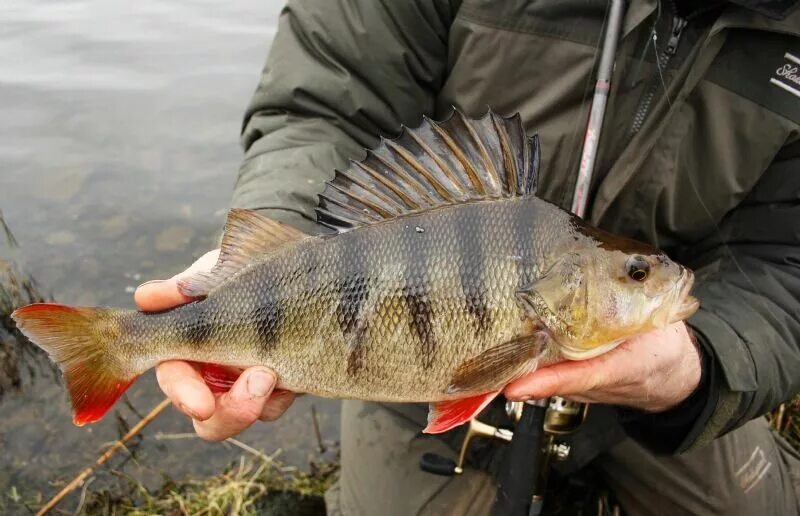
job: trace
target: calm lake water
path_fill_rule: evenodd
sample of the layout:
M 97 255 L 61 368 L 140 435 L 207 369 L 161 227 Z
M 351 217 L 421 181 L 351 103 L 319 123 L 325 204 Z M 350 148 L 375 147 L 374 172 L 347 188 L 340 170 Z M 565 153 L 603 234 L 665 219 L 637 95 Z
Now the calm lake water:
M 243 112 L 258 79 L 283 2 L 236 1 L 4 0 L 0 5 L 0 206 L 22 247 L 28 271 L 61 303 L 133 307 L 132 290 L 140 282 L 175 274 L 213 246 L 223 223 L 241 155 L 238 138 Z M 120 436 L 120 417 L 133 424 L 139 417 L 122 403 L 102 422 L 82 429 L 72 425 L 67 398 L 61 386 L 41 381 L 28 391 L 0 400 L 0 508 L 4 512 L 28 512 L 11 498 L 30 498 L 41 492 L 47 497 L 98 455 L 104 445 Z M 178 434 L 192 431 L 190 422 L 171 408 L 146 431 L 133 461 L 124 453 L 112 462 L 113 467 L 159 486 L 162 472 L 172 477 L 217 473 L 243 452 L 228 445 L 206 443 L 196 439 L 155 439 L 159 433 Z M 303 466 L 316 443 L 311 423 L 311 403 L 318 409 L 323 437 L 338 438 L 338 403 L 305 396 L 278 423 L 258 425 L 241 435 L 241 441 L 269 452 L 282 447 L 286 461 Z M 134 410 L 144 414 L 163 398 L 150 374 L 131 387 L 128 397 Z M 114 475 L 99 474 L 95 486 L 115 481 Z M 62 505 L 71 511 L 77 503 L 77 496 Z

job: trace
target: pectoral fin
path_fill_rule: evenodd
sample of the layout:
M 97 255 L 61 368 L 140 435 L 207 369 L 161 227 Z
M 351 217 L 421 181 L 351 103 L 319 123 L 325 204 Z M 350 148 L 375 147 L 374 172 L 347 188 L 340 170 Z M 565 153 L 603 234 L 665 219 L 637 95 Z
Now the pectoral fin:
M 456 369 L 455 374 L 448 388 L 448 393 L 477 391 L 501 388 L 510 381 L 524 374 L 532 371 L 536 366 L 536 358 L 541 355 L 547 338 L 545 333 L 536 333 L 508 341 L 491 348 L 476 356 L 465 361 Z
M 422 432 L 432 434 L 443 433 L 468 421 L 480 412 L 501 392 L 499 390 L 476 396 L 430 404 L 428 419 L 428 424 Z

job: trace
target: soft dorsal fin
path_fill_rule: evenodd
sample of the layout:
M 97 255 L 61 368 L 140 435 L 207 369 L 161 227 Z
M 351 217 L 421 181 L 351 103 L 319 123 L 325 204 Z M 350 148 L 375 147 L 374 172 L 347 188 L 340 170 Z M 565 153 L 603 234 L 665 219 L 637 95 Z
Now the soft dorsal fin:
M 519 114 L 506 118 L 489 111 L 480 119 L 469 119 L 455 109 L 449 119 L 438 123 L 424 116 L 421 126 L 414 129 L 403 128 L 399 137 L 393 140 L 382 139 L 377 149 L 367 151 L 367 157 L 360 162 L 353 161 L 346 171 L 337 171 L 320 196 L 317 217 L 319 223 L 342 232 L 357 227 L 409 213 L 446 205 L 476 200 L 522 196 L 535 193 L 539 159 L 539 144 L 537 135 L 527 140 Z
M 213 289 L 244 268 L 256 262 L 258 258 L 288 243 L 297 241 L 308 236 L 289 226 L 265 217 L 254 211 L 234 208 L 230 210 L 224 229 L 219 259 L 211 271 L 196 273 L 178 281 L 178 287 L 181 293 L 190 297 L 206 296 Z

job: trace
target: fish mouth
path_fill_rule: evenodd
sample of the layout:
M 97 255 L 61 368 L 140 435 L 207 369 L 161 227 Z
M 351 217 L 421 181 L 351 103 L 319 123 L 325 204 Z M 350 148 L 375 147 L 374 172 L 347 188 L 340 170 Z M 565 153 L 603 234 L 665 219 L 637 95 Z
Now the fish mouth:
M 676 302 L 677 309 L 673 310 L 670 319 L 671 323 L 682 321 L 692 316 L 698 310 L 700 305 L 699 300 L 690 294 L 690 292 L 694 284 L 694 274 L 687 269 L 683 268 L 677 291 Z

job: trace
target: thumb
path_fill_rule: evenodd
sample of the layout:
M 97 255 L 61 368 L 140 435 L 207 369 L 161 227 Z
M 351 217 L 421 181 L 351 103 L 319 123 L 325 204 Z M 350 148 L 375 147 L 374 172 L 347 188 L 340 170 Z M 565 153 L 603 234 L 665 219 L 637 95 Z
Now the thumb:
M 185 296 L 179 291 L 177 283 L 179 279 L 198 272 L 211 270 L 217 261 L 219 254 L 219 249 L 207 253 L 194 262 L 189 268 L 167 280 L 157 280 L 149 281 L 139 286 L 134 293 L 134 299 L 138 308 L 143 311 L 156 311 L 168 309 L 192 301 L 193 297 Z
M 201 438 L 211 441 L 220 441 L 244 431 L 261 417 L 263 411 L 276 384 L 276 379 L 271 370 L 261 367 L 254 367 L 245 371 L 234 384 L 230 391 L 217 397 L 216 409 L 212 417 L 204 421 L 193 421 L 195 429 Z

